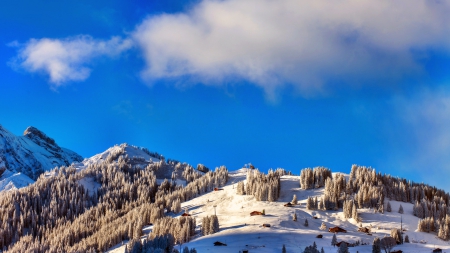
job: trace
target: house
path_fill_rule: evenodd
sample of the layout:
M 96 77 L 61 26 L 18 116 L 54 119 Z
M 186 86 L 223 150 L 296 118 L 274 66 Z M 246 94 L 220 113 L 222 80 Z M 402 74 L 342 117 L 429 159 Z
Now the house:
M 438 248 L 435 249 L 431 252 L 436 253 L 442 253 L 442 249 Z
M 252 216 L 259 215 L 263 215 L 263 213 L 258 211 L 254 211 L 249 214 Z
M 358 228 L 358 232 L 368 233 L 366 234 L 370 233 L 370 228 L 368 227 L 360 227 Z
M 180 216 L 186 217 L 187 216 L 191 216 L 191 215 L 187 213 L 184 213 Z
M 324 235 L 320 234 L 315 237 L 317 238 L 323 238 L 323 236 Z
M 336 246 L 339 247 L 341 247 L 339 246 L 343 243 L 347 244 L 348 247 L 352 245 L 351 244 L 347 242 L 343 241 L 336 243 Z
M 291 207 L 295 206 L 291 203 L 289 202 L 283 205 L 286 207 Z
M 336 226 L 337 227 L 329 228 L 329 232 L 336 233 L 340 232 L 344 233 L 348 233 L 347 232 L 346 230 Z
M 269 224 L 262 224 L 262 227 L 271 227 L 271 225 Z
M 227 244 L 217 241 L 215 243 L 214 241 L 214 246 L 227 246 Z

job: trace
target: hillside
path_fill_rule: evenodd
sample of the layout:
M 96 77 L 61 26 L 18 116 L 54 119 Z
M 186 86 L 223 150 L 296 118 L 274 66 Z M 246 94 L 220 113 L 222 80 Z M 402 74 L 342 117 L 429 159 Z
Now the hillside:
M 197 219 L 197 235 L 189 242 L 182 245 L 184 247 L 194 248 L 199 252 L 238 252 L 244 250 L 251 252 L 280 252 L 284 243 L 288 252 L 301 252 L 315 241 L 319 250 L 323 247 L 326 252 L 336 252 L 337 248 L 331 246 L 333 233 L 319 229 L 323 221 L 328 228 L 338 226 L 345 229 L 348 233 L 337 233 L 337 240 L 353 243 L 359 240 L 363 244 L 369 244 L 349 248 L 349 252 L 372 253 L 372 243 L 375 237 L 389 236 L 391 228 L 400 228 L 401 218 L 403 222 L 403 228 L 411 241 L 418 241 L 396 246 L 393 250 L 401 249 L 405 252 L 431 252 L 435 246 L 445 250 L 450 250 L 449 243 L 436 238 L 435 234 L 416 231 L 419 218 L 413 216 L 413 204 L 395 201 L 389 201 L 392 207 L 392 212 L 374 213 L 373 209 L 366 208 L 358 209 L 362 222 L 362 226 L 372 226 L 372 236 L 357 231 L 359 225 L 353 218 L 345 219 L 342 210 L 334 211 L 306 210 L 306 199 L 310 196 L 322 196 L 324 189 L 301 190 L 299 183 L 300 176 L 281 176 L 281 192 L 280 197 L 276 202 L 258 201 L 252 196 L 236 194 L 237 181 L 245 180 L 246 168 L 229 173 L 229 183 L 220 191 L 213 191 L 183 203 L 182 208 L 188 208 L 190 214 Z M 214 234 L 205 236 L 200 235 L 201 219 L 208 215 L 213 215 L 216 210 L 219 219 L 220 231 Z M 293 207 L 284 207 L 283 205 L 292 200 L 293 194 L 296 194 L 299 204 Z M 125 251 L 125 247 L 120 244 L 112 248 L 109 252 L 119 253 Z M 262 216 L 250 216 L 251 211 L 262 211 L 264 208 L 266 215 Z M 228 246 L 212 246 L 215 241 L 225 242 Z M 145 234 L 151 233 L 153 226 L 146 226 L 143 230 Z M 400 203 L 404 209 L 404 215 L 397 213 Z M 297 215 L 298 221 L 291 221 L 294 211 Z M 308 219 L 308 227 L 304 226 L 304 219 Z M 262 227 L 262 224 L 271 224 L 270 228 Z M 317 234 L 323 234 L 323 239 L 316 238 Z M 425 244 L 419 243 L 420 239 L 427 242 Z M 179 217 L 180 213 L 172 216 Z M 313 215 L 319 219 L 312 219 Z

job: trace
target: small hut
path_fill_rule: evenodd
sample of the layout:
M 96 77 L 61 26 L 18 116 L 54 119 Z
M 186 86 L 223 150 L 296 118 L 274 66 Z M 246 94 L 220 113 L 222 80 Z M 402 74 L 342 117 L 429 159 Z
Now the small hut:
M 214 246 L 226 246 L 228 245 L 219 241 L 215 241 L 217 242 L 214 242 Z
M 395 251 L 391 251 L 391 253 L 403 253 L 403 251 L 401 250 L 397 250 Z
M 271 225 L 269 224 L 262 224 L 262 227 L 271 227 Z
M 185 212 L 185 214 L 184 212 L 181 216 L 185 217 L 190 216 L 191 216 L 191 215 Z
M 283 205 L 286 207 L 293 207 L 294 206 L 291 202 L 289 202 Z
M 344 243 L 349 247 L 351 244 L 347 242 L 343 241 L 336 243 L 336 246 L 339 247 L 340 247 L 341 244 Z
M 323 236 L 324 235 L 320 234 L 315 237 L 317 238 L 323 238 Z
M 442 253 L 442 249 L 438 248 L 435 249 L 431 252 L 436 253 Z
M 258 211 L 254 211 L 249 214 L 252 216 L 259 215 L 263 215 L 263 213 Z
M 368 233 L 366 234 L 370 233 L 370 228 L 368 227 L 360 227 L 358 228 L 358 232 Z
M 336 233 L 340 232 L 344 233 L 348 233 L 347 232 L 346 230 L 336 226 L 337 227 L 329 228 L 329 232 Z

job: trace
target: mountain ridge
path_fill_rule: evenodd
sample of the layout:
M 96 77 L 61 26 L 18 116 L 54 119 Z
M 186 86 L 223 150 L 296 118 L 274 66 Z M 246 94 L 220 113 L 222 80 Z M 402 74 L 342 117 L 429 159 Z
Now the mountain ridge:
M 42 173 L 55 167 L 68 166 L 74 162 L 82 161 L 83 159 L 79 154 L 66 148 L 60 147 L 55 141 L 40 130 L 31 126 L 26 129 L 22 136 L 16 136 L 1 125 L 0 126 L 0 191 L 2 190 L 1 185 L 9 185 L 8 189 L 24 187 L 20 182 L 16 187 L 13 182 L 17 182 L 11 176 L 13 175 L 21 181 L 28 182 L 36 180 Z

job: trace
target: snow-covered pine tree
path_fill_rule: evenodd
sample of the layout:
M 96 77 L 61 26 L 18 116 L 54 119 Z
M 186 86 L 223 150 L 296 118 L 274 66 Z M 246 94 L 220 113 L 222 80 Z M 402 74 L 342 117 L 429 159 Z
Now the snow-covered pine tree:
M 343 242 L 345 243 L 341 243 L 339 249 L 338 253 L 349 253 L 347 243 Z
M 287 253 L 285 245 L 283 243 L 282 249 L 282 253 Z
M 238 182 L 237 186 L 237 190 L 236 190 L 238 195 L 245 195 L 245 188 L 244 183 L 245 182 L 242 181 Z
M 405 235 L 404 242 L 406 243 L 410 243 L 408 235 Z
M 209 230 L 210 232 L 210 219 L 207 215 L 206 217 L 203 217 L 202 222 L 202 234 L 204 235 L 208 235 L 210 234 Z
M 212 229 L 211 234 L 218 232 L 219 232 L 219 221 L 217 216 L 216 215 L 212 215 L 211 217 L 211 221 L 210 225 L 211 229 Z
M 294 211 L 293 217 L 293 221 L 297 221 L 297 216 L 295 212 Z
M 376 237 L 373 242 L 372 249 L 372 253 L 381 253 L 381 243 L 380 238 Z
M 293 198 L 291 202 L 293 205 L 297 205 L 297 202 L 298 204 L 296 193 L 295 195 L 294 193 Z
M 336 232 L 335 234 L 334 232 L 331 243 L 332 246 L 336 246 L 337 242 Z
M 387 212 L 391 212 L 392 210 L 390 202 L 388 200 L 386 210 Z
M 391 228 L 390 236 L 395 239 L 397 244 L 401 244 L 403 243 L 403 239 L 400 229 L 393 228 L 392 230 Z
M 326 230 L 327 228 L 326 224 L 323 222 L 322 223 L 319 229 L 322 230 Z
M 404 212 L 402 205 L 400 204 L 399 208 L 398 213 L 403 214 Z
M 309 220 L 305 219 L 304 226 L 307 227 L 308 227 L 309 223 L 308 225 L 308 221 Z

